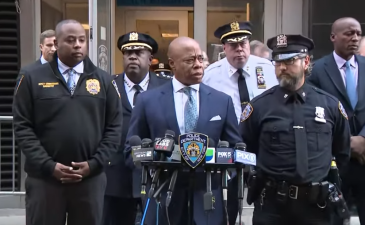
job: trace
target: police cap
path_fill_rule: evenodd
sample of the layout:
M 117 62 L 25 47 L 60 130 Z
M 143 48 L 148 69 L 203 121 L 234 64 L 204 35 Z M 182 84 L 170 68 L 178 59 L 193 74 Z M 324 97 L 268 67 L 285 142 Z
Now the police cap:
M 250 22 L 236 22 L 238 21 L 227 24 L 220 27 L 214 32 L 214 36 L 219 39 L 220 39 L 222 43 L 235 43 L 242 42 L 246 39 L 250 37 L 252 34 L 251 30 L 252 26 Z
M 314 42 L 310 39 L 301 35 L 289 35 L 281 34 L 277 36 L 272 38 L 270 38 L 267 42 L 267 46 L 273 51 L 272 54 L 272 59 L 275 61 L 279 61 L 286 60 L 292 58 L 301 54 L 308 54 L 314 47 Z
M 149 50 L 153 54 L 155 54 L 158 50 L 158 45 L 156 41 L 153 38 L 146 34 L 135 32 L 134 31 L 123 35 L 119 37 L 117 44 L 118 47 L 122 52 L 130 50 L 138 50 L 145 49 Z
M 155 72 L 157 76 L 166 77 L 172 77 L 173 75 L 170 67 L 169 64 L 163 63 L 158 63 L 160 64 L 153 65 L 152 68 L 154 72 Z

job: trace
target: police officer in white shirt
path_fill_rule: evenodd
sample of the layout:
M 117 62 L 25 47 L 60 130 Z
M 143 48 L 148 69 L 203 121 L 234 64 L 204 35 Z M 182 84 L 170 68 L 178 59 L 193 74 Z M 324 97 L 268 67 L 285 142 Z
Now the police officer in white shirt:
M 214 35 L 221 40 L 226 57 L 210 65 L 205 71 L 203 79 L 203 83 L 231 96 L 232 97 L 238 124 L 240 121 L 242 111 L 247 103 L 253 98 L 259 95 L 265 91 L 278 84 L 275 73 L 275 69 L 271 62 L 267 59 L 261 58 L 250 54 L 250 46 L 249 42 L 251 35 L 251 23 L 247 22 L 234 22 L 221 26 L 215 31 Z M 229 183 L 228 205 L 229 223 L 231 225 L 235 224 L 238 212 L 238 202 L 237 198 L 238 192 L 238 181 L 236 176 Z

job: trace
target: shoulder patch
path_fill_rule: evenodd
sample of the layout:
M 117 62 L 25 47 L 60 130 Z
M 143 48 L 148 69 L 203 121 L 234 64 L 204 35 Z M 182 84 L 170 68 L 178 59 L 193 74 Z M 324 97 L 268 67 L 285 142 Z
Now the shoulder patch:
M 248 103 L 243 111 L 241 115 L 241 121 L 239 122 L 243 122 L 249 118 L 253 111 L 253 108 L 251 104 L 249 103 Z
M 338 105 L 338 107 L 340 112 L 345 119 L 348 120 L 348 116 L 343 106 L 339 100 Z
M 116 80 L 112 80 L 112 84 L 114 87 L 119 97 L 120 99 L 121 97 L 121 96 L 117 85 L 115 81 Z
M 21 75 L 19 79 L 18 80 L 17 85 L 16 83 L 15 93 L 14 94 L 16 95 L 19 88 L 23 79 L 24 79 L 24 75 Z

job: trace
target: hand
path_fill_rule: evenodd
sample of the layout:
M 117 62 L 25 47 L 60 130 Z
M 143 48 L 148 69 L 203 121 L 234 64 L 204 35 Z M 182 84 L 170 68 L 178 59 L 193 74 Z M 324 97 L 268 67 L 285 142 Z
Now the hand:
M 82 177 L 81 175 L 72 173 L 73 168 L 68 166 L 66 166 L 60 163 L 57 163 L 54 169 L 53 175 L 57 180 L 61 180 L 63 184 L 64 182 L 65 179 L 67 182 L 77 182 L 81 181 Z
M 90 170 L 88 162 L 84 161 L 86 162 L 72 162 L 72 166 L 78 168 L 77 170 L 73 170 L 72 173 L 80 175 L 83 177 L 87 177 L 90 173 Z
M 351 143 L 352 157 L 356 158 L 360 163 L 360 164 L 364 165 L 365 163 L 365 138 L 361 136 L 352 136 L 351 139 Z

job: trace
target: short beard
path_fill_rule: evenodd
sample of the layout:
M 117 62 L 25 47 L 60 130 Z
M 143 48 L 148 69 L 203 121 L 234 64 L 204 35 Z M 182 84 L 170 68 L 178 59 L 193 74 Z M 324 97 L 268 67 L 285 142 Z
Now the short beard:
M 282 74 L 287 76 L 283 77 L 279 77 L 277 78 L 280 86 L 281 87 L 291 91 L 295 91 L 297 89 L 298 85 L 302 80 L 304 76 L 304 70 L 303 70 L 299 72 L 299 73 L 291 75 L 287 74 Z

